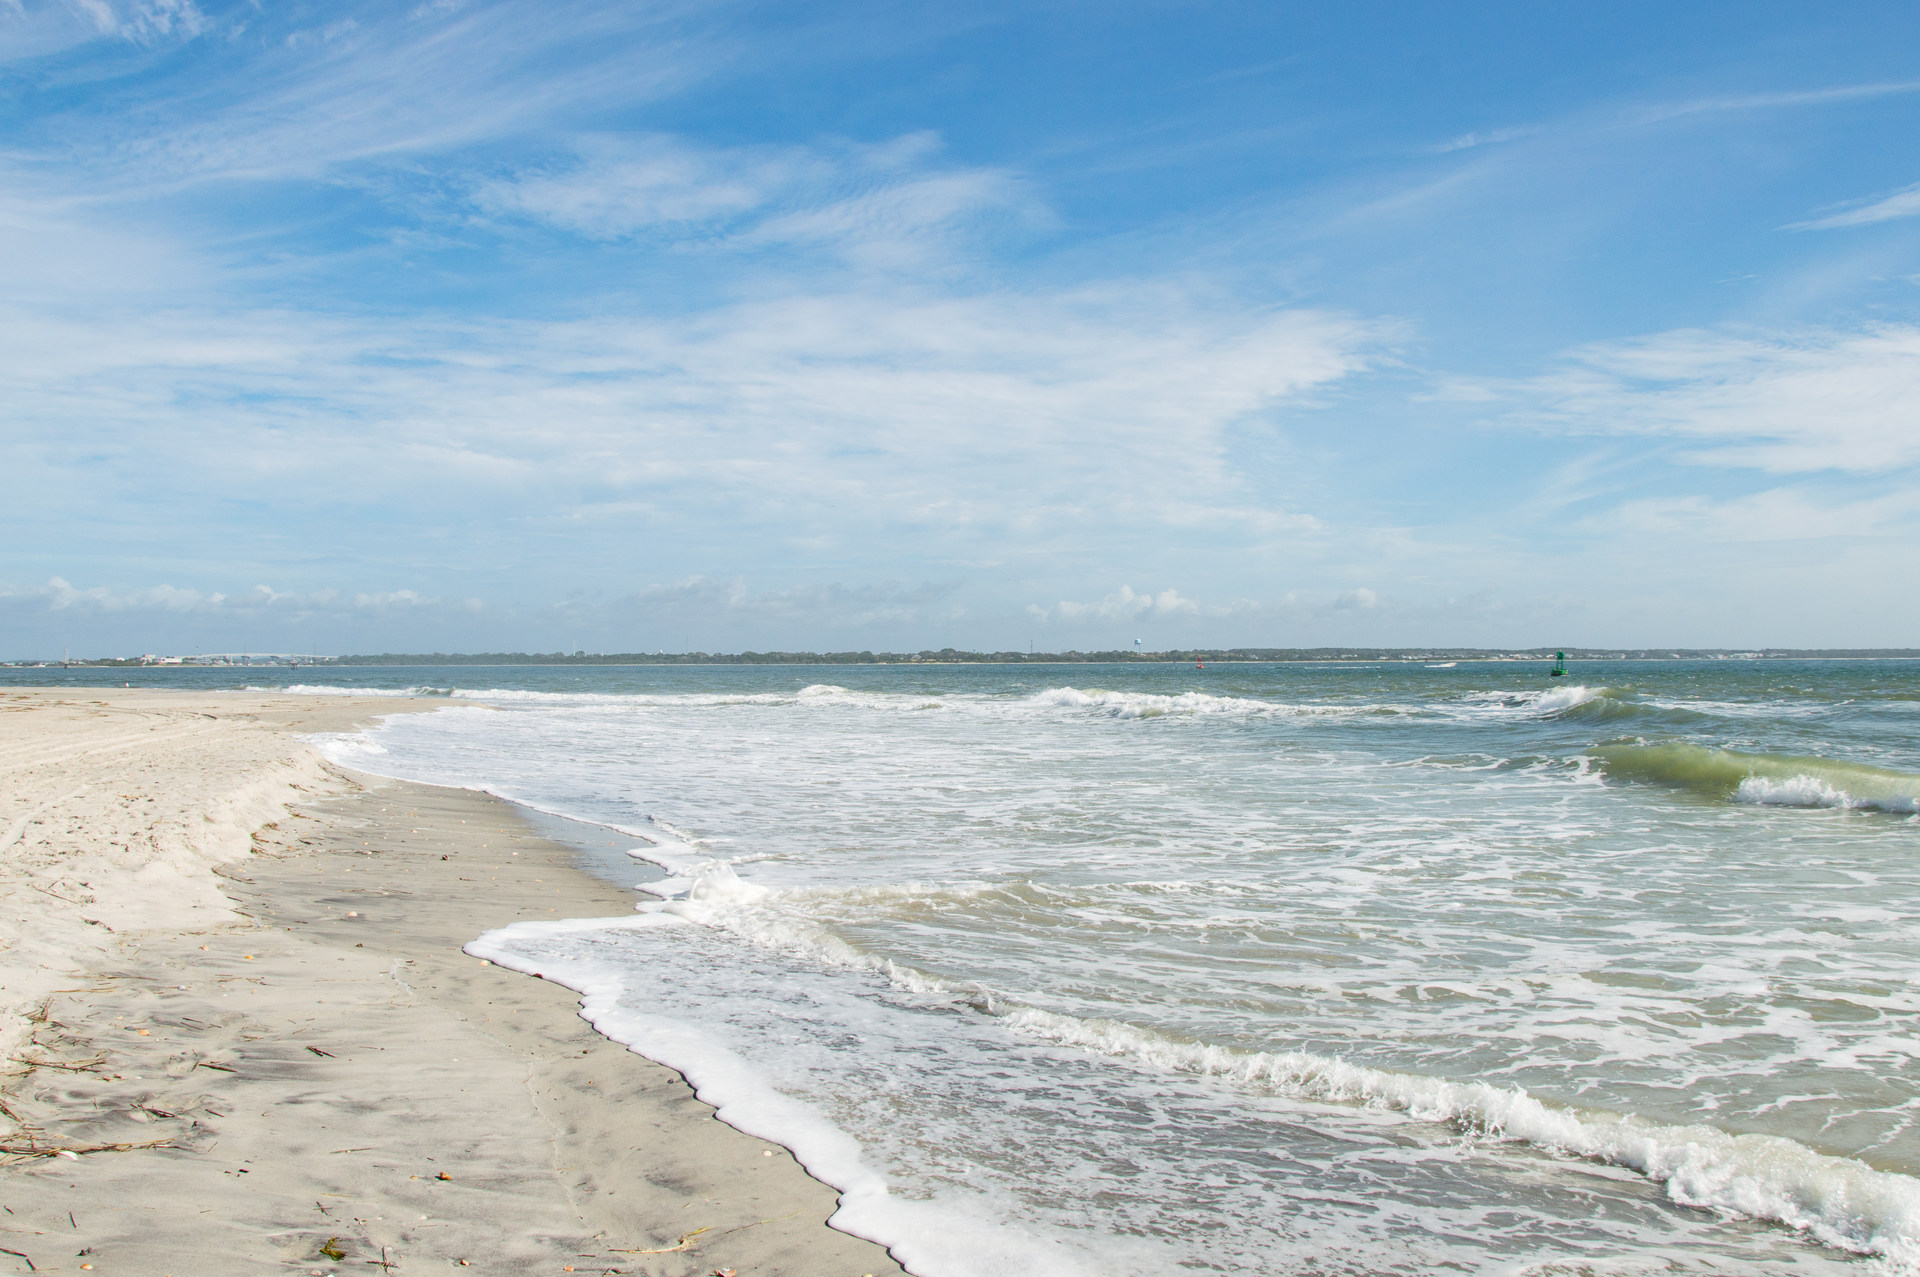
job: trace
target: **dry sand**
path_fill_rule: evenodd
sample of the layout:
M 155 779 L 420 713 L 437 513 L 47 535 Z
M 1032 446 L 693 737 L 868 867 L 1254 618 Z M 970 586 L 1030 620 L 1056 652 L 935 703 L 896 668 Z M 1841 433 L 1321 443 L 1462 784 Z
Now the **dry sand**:
M 194 1276 L 467 1270 L 483 1273 L 900 1274 L 883 1249 L 825 1227 L 837 1198 L 781 1149 L 722 1125 L 679 1076 L 593 1033 L 569 990 L 464 956 L 462 943 L 516 919 L 629 914 L 632 896 L 578 870 L 574 849 L 537 837 L 511 806 L 484 795 L 349 775 L 327 766 L 295 733 L 334 730 L 432 702 L 63 689 L 0 692 L 0 1048 L 8 1062 L 0 1093 L 0 1271 Z

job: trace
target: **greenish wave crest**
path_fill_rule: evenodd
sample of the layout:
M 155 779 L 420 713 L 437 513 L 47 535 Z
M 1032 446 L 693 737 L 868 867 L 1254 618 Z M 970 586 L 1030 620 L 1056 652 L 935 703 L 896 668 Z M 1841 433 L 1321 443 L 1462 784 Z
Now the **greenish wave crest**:
M 1906 812 L 1920 811 L 1920 775 L 1817 756 L 1738 752 L 1674 743 L 1621 745 L 1598 748 L 1590 755 L 1609 778 L 1669 785 L 1728 800 L 1793 806 L 1867 807 Z

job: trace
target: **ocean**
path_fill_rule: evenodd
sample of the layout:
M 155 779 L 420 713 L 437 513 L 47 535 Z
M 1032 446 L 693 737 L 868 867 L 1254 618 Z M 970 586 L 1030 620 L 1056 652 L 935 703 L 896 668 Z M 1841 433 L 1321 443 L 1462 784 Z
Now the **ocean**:
M 1904 661 L 1578 662 L 1564 681 L 1524 663 L 1172 665 L 482 668 L 272 671 L 287 678 L 446 695 L 446 707 L 320 742 L 339 763 L 393 777 L 484 789 L 566 821 L 636 896 L 631 917 L 520 924 L 477 938 L 469 951 L 574 987 L 600 1031 L 684 1072 L 729 1121 L 783 1143 L 844 1196 L 836 1224 L 889 1245 L 917 1274 L 1920 1273 L 1920 667 Z M 218 676 L 266 687 L 259 668 Z

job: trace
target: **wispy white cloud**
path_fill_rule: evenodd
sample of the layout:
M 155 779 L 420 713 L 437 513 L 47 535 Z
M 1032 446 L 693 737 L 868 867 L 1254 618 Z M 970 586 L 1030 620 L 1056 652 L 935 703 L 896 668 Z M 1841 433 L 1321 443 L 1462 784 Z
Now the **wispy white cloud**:
M 1883 197 L 1817 218 L 1790 225 L 1787 229 L 1806 230 L 1843 228 L 1920 215 L 1920 184 L 1915 184 Z
M 1030 224 L 1045 222 L 1049 215 L 1017 176 L 1007 171 L 943 165 L 937 137 L 919 132 L 877 144 L 821 143 L 804 146 L 733 148 L 698 147 L 671 136 L 580 138 L 569 157 L 477 183 L 470 198 L 483 214 L 542 223 L 604 241 L 655 233 L 742 248 L 776 245 L 825 245 L 868 259 L 904 256 L 995 214 Z
M 1920 79 L 1835 85 L 1809 89 L 1717 94 L 1670 100 L 1618 102 L 1596 108 L 1588 108 L 1547 121 L 1464 133 L 1429 148 L 1430 153 L 1443 154 L 1548 134 L 1559 136 L 1623 127 L 1636 128 L 1695 117 L 1806 107 L 1818 107 L 1920 93 Z
M 1528 382 L 1507 384 L 1495 391 L 1524 404 L 1518 420 L 1576 433 L 1637 435 L 1703 445 L 1680 452 L 1681 459 L 1699 464 L 1751 468 L 1780 473 L 1824 471 L 1885 472 L 1920 464 L 1920 326 L 1884 325 L 1856 330 L 1810 329 L 1768 333 L 1721 330 L 1680 330 L 1631 341 L 1592 345 L 1571 352 L 1561 369 Z
M 1441 154 L 1499 144 L 1531 136 L 1542 131 L 1542 125 L 1504 127 L 1490 130 L 1470 132 L 1456 136 L 1431 148 L 1432 153 Z
M 352 165 L 406 161 L 551 128 L 574 112 L 643 103 L 698 81 L 725 58 L 697 34 L 676 27 L 672 5 L 636 10 L 628 5 L 587 3 L 554 8 L 494 2 L 467 6 L 423 6 L 411 15 L 370 5 L 305 24 L 294 11 L 267 10 L 229 32 L 257 47 L 244 60 L 207 65 L 188 94 L 177 94 L 108 120 L 66 130 L 65 162 L 87 172 L 90 201 L 149 199 L 215 183 L 331 179 Z M 78 0 L 87 12 L 58 21 L 43 7 L 13 22 L 15 40 L 46 53 L 55 45 L 108 37 L 145 43 L 192 38 L 211 23 L 189 0 L 145 0 L 133 5 Z M 0 16 L 0 41 L 8 38 L 9 24 Z
M 851 536 L 850 527 L 1049 532 L 1104 522 L 1295 520 L 1241 485 L 1224 457 L 1228 432 L 1366 368 L 1388 334 L 1352 317 L 1308 311 L 1227 311 L 1212 297 L 1145 283 L 1136 287 L 1034 295 L 837 294 L 725 307 L 673 322 L 626 319 L 428 326 L 270 313 L 223 317 L 191 312 L 51 324 L 44 313 L 0 313 L 0 331 L 17 355 L 0 376 L 16 427 L 54 467 L 88 467 L 110 503 L 119 484 L 146 489 L 163 473 L 209 496 L 227 484 L 278 483 L 284 499 L 312 511 L 351 491 L 357 500 L 504 500 L 547 518 L 625 501 L 737 526 L 742 517 L 792 536 Z M 557 493 L 596 493 L 555 510 Z
M 659 135 L 632 139 L 587 138 L 577 141 L 575 154 L 563 162 L 479 182 L 472 195 L 473 203 L 486 214 L 523 217 L 603 240 L 619 239 L 656 226 L 724 221 L 761 208 L 784 189 L 818 174 L 821 166 L 803 151 L 773 148 L 733 149 L 693 147 L 676 138 Z
M 1627 122 L 1634 124 L 1658 123 L 1692 116 L 1804 107 L 1814 107 L 1920 93 L 1920 80 L 1901 80 L 1825 86 L 1819 88 L 1748 93 L 1732 93 L 1650 104 L 1629 109 L 1625 114 Z
M 131 3 L 114 3 L 109 0 L 66 0 L 72 11 L 88 22 L 98 35 L 122 38 L 143 44 L 170 37 L 191 38 L 205 30 L 209 24 L 206 15 L 190 0 L 135 0 Z M 15 5 L 16 12 L 24 17 L 24 6 Z
M 1920 489 L 1906 487 L 1884 492 L 1820 492 L 1801 487 L 1781 487 L 1735 497 L 1717 499 L 1701 495 L 1633 499 L 1581 523 L 1584 530 L 1605 535 L 1631 534 L 1693 546 L 1703 541 L 1739 545 L 1804 545 L 1832 538 L 1876 539 L 1910 536 L 1920 522 Z

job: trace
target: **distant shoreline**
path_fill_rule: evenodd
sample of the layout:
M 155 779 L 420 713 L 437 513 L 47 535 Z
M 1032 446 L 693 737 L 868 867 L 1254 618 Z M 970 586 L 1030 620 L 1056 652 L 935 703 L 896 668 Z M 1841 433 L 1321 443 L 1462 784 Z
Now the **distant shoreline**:
M 426 667 L 588 667 L 755 666 L 1091 665 L 1240 664 L 1412 664 L 1426 662 L 1513 664 L 1551 661 L 1562 652 L 1568 661 L 1586 662 L 1920 660 L 1920 648 L 1900 649 L 1313 649 L 1199 649 L 1152 652 L 979 653 L 946 649 L 913 653 L 868 652 L 848 653 L 779 652 L 571 655 L 560 653 L 398 654 L 360 655 L 294 660 L 266 654 L 250 659 L 134 658 L 0 663 L 0 669 L 227 669 L 262 668 L 327 670 Z

